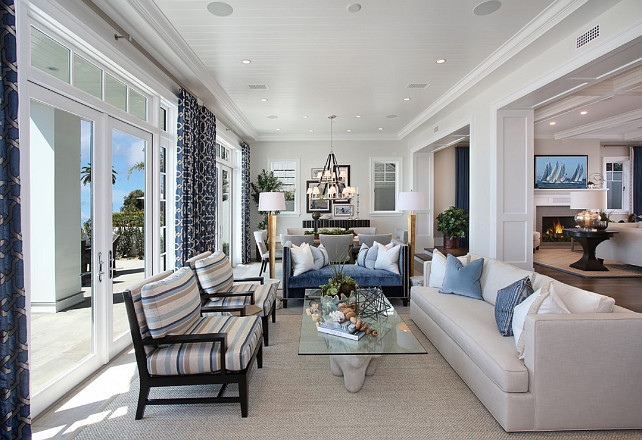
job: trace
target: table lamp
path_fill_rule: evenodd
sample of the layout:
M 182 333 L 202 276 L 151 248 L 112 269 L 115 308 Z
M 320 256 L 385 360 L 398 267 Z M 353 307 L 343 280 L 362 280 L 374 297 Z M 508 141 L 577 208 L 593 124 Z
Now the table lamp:
M 415 233 L 416 219 L 415 211 L 425 209 L 425 201 L 423 193 L 415 192 L 400 192 L 398 199 L 398 210 L 410 211 L 408 218 L 408 243 L 410 254 L 410 258 L 409 274 L 411 278 L 414 274 Z
M 570 192 L 570 209 L 580 209 L 585 210 L 575 215 L 575 221 L 580 229 L 589 230 L 596 230 L 601 220 L 601 211 L 607 208 L 607 189 L 584 189 Z M 590 210 L 596 210 L 596 213 Z
M 284 193 L 280 192 L 263 192 L 259 194 L 259 205 L 258 210 L 261 212 L 269 212 L 268 219 L 268 236 L 269 258 L 270 278 L 274 278 L 275 274 L 275 257 L 276 235 L 276 211 L 285 210 L 285 204 Z

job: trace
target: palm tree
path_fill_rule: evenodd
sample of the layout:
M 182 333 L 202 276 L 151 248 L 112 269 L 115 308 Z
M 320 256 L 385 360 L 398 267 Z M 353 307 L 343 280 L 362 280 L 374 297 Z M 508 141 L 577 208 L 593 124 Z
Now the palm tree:
M 82 167 L 81 172 L 81 183 L 84 185 L 91 183 L 91 177 L 92 171 L 91 164 L 88 163 L 86 166 Z M 117 171 L 112 167 L 112 184 L 115 184 Z
M 145 167 L 145 165 L 143 161 L 142 161 L 133 165 L 128 171 L 127 179 L 129 179 L 133 171 L 144 171 Z

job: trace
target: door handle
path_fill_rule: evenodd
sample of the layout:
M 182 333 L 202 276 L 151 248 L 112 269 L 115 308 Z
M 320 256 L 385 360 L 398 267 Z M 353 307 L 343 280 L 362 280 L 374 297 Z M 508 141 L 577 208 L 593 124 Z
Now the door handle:
M 102 252 L 99 252 L 98 255 L 98 281 L 101 282 L 102 282 L 102 275 L 104 274 L 103 267 Z
M 111 249 L 109 252 L 109 278 L 112 279 L 113 279 L 114 266 L 114 261 L 113 252 Z

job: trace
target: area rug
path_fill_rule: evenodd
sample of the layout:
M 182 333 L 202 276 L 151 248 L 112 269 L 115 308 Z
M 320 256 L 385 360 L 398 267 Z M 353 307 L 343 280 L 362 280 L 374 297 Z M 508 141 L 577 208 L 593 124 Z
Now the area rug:
M 271 340 L 275 342 L 264 350 L 264 368 L 254 370 L 250 380 L 249 416 L 242 419 L 239 404 L 163 406 L 148 406 L 143 420 L 134 420 L 139 380 L 134 380 L 129 391 L 114 398 L 88 420 L 90 424 L 78 432 L 77 439 L 284 439 L 441 439 L 627 439 L 642 438 L 641 431 L 613 431 L 507 434 L 407 316 L 403 316 L 427 351 L 426 355 L 384 356 L 375 374 L 367 378 L 364 387 L 359 393 L 351 394 L 343 387 L 342 378 L 331 375 L 327 356 L 298 356 L 300 314 L 280 314 L 275 325 L 271 325 Z M 186 396 L 186 390 L 177 390 L 169 393 L 174 396 Z M 205 390 L 200 386 L 198 390 L 213 393 L 214 389 Z
M 582 252 L 573 252 L 569 249 L 541 249 L 534 252 L 534 264 L 586 278 L 621 278 L 642 277 L 642 267 L 625 264 L 607 260 L 604 261 L 604 265 L 610 270 L 606 271 L 584 271 L 569 267 L 569 265 L 579 260 L 582 256 Z

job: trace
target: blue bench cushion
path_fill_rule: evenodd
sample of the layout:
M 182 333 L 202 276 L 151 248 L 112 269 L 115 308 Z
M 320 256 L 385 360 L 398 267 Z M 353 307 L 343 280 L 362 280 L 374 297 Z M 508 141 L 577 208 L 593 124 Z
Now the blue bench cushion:
M 390 286 L 398 286 L 402 284 L 402 279 L 400 274 L 396 274 L 385 270 L 377 269 L 368 269 L 355 264 L 353 265 L 346 264 L 343 271 L 344 275 L 351 276 L 360 286 L 365 287 Z M 289 288 L 308 288 L 311 286 L 319 286 L 328 283 L 328 279 L 332 278 L 333 274 L 331 267 L 327 266 L 317 270 L 311 271 L 295 276 L 289 277 Z

